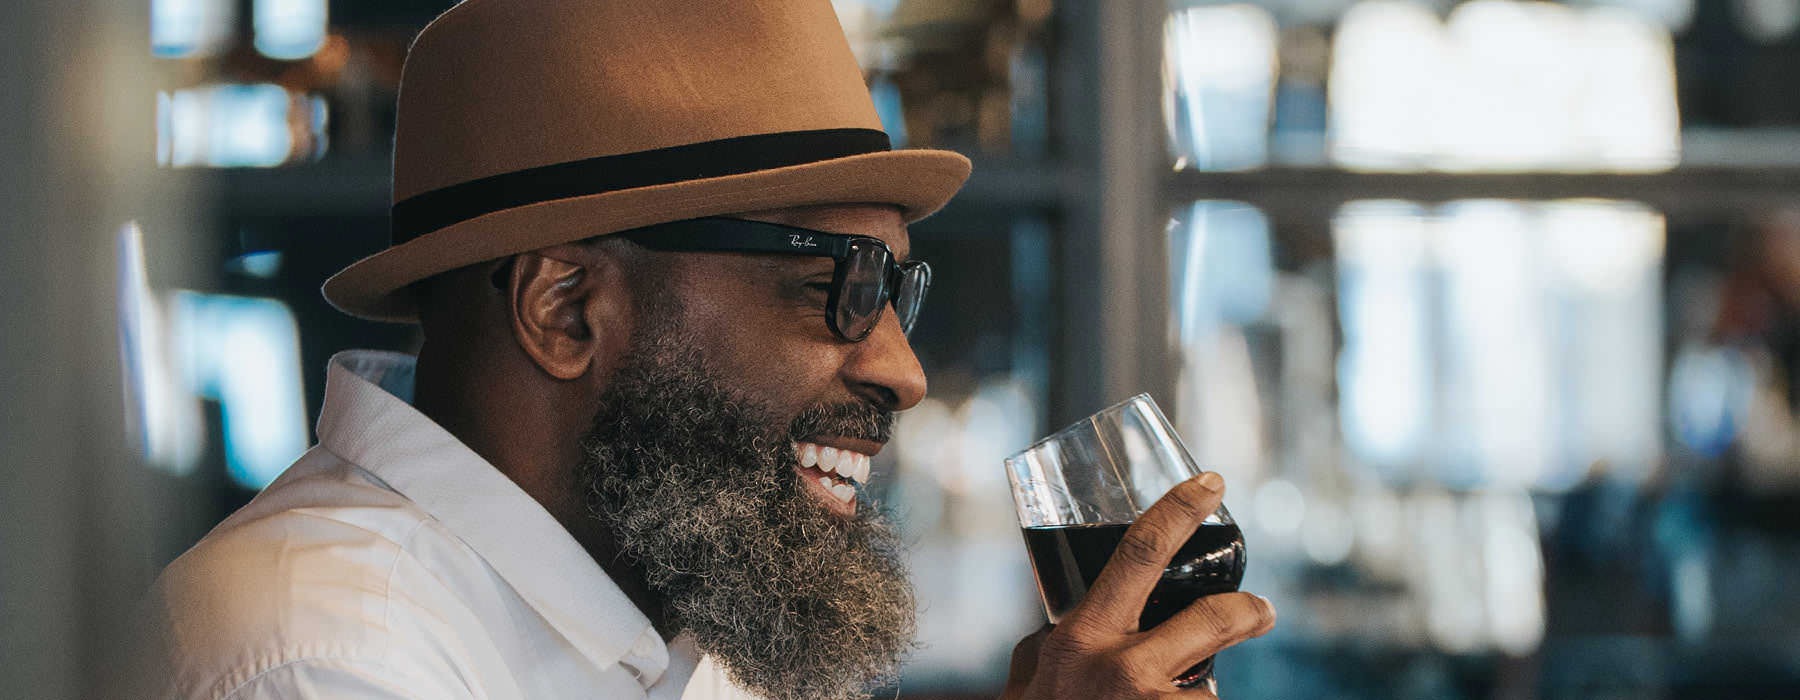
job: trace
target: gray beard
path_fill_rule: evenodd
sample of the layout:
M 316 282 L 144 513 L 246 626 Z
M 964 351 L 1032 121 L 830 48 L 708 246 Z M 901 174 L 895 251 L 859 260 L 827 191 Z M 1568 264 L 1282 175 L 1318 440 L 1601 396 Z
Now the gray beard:
M 785 428 L 760 402 L 734 394 L 709 372 L 694 346 L 669 329 L 647 329 L 653 337 L 636 339 L 630 361 L 613 377 L 585 446 L 578 480 L 591 513 L 608 527 L 623 552 L 663 603 L 672 624 L 693 634 L 700 650 L 713 656 L 739 686 L 773 700 L 849 700 L 897 681 L 900 658 L 914 645 L 915 608 L 897 534 L 866 500 L 852 520 L 836 518 L 802 489 L 789 440 L 812 435 L 843 435 L 885 440 L 893 415 L 862 403 L 814 407 Z

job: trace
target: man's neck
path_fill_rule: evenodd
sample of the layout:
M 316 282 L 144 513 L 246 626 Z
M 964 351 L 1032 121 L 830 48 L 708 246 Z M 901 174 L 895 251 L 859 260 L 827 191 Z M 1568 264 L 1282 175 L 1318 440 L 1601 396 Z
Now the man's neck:
M 649 586 L 640 567 L 621 550 L 613 533 L 598 520 L 585 512 L 567 519 L 558 515 L 559 520 L 631 601 L 651 622 L 660 635 L 666 640 L 672 639 L 677 631 L 669 617 L 664 601 Z
M 559 416 L 547 415 L 540 402 L 516 395 L 531 390 L 499 377 L 485 379 L 452 368 L 480 366 L 484 363 L 447 362 L 430 352 L 429 344 L 419 357 L 414 407 L 458 439 L 520 487 L 550 513 L 589 554 L 666 640 L 677 632 L 667 617 L 665 605 L 649 586 L 639 567 L 623 553 L 611 531 L 587 510 L 577 475 L 580 457 L 580 432 L 556 429 Z

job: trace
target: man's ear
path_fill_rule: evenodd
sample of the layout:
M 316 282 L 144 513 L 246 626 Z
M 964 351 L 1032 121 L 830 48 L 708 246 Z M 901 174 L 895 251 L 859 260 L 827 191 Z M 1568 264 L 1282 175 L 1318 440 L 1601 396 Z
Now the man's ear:
M 506 286 L 513 334 L 520 347 L 550 376 L 564 381 L 580 378 L 598 363 L 610 364 L 609 350 L 629 334 L 626 311 L 630 306 L 629 291 L 614 260 L 582 245 L 563 245 L 517 255 Z

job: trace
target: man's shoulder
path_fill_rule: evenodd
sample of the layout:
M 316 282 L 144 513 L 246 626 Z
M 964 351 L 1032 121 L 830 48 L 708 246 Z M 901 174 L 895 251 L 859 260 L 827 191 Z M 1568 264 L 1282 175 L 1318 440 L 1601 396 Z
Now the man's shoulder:
M 274 484 L 224 521 L 166 568 L 158 582 L 158 592 L 199 594 L 213 599 L 224 593 L 261 598 L 274 593 L 291 594 L 315 585 L 364 589 L 365 579 L 384 578 L 417 531 L 431 521 L 430 516 L 404 496 L 387 488 L 371 475 L 320 450 L 309 452 Z
M 388 623 L 396 597 L 395 572 L 407 570 L 410 542 L 433 523 L 429 515 L 358 468 L 315 452 L 302 459 L 290 472 L 163 570 L 145 603 L 142 621 L 159 640 L 157 651 L 181 696 L 215 697 L 254 675 L 308 658 L 380 659 L 404 645 Z M 403 591 L 400 599 L 414 600 L 420 591 Z

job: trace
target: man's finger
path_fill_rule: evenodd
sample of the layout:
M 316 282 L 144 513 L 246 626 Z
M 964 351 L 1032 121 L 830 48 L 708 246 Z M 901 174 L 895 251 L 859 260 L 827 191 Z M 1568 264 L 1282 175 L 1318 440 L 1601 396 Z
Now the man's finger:
M 1128 530 L 1099 577 L 1073 613 L 1081 625 L 1099 624 L 1120 632 L 1133 630 L 1150 593 L 1173 556 L 1204 520 L 1218 509 L 1224 492 L 1224 482 L 1217 474 L 1209 472 L 1176 486 L 1143 513 Z
M 1021 640 L 1014 648 L 1009 667 L 1008 679 L 1001 695 L 1001 700 L 1009 700 L 1022 696 L 1027 686 L 1036 674 L 1039 657 L 1044 639 L 1054 630 L 1054 626 L 1046 625 L 1039 630 Z
M 1253 594 L 1238 592 L 1206 596 L 1144 634 L 1134 649 L 1147 658 L 1162 660 L 1167 666 L 1167 673 L 1172 677 L 1226 648 L 1269 631 L 1276 622 L 1276 611 L 1267 600 Z

